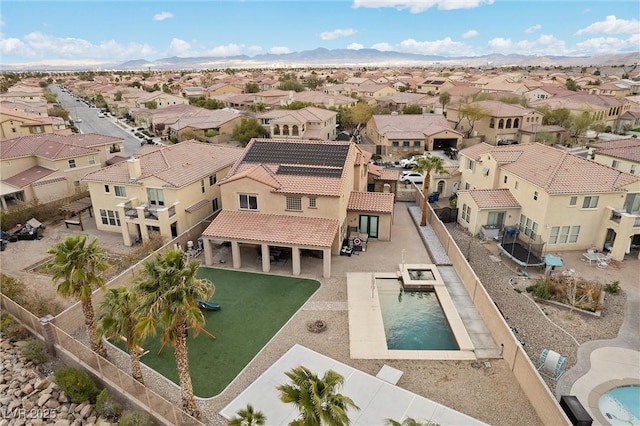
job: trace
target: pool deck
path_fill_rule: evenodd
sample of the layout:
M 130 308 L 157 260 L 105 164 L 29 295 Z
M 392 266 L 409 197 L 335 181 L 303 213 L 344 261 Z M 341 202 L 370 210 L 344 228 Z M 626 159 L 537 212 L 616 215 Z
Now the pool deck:
M 474 306 L 453 267 L 447 266 L 438 266 L 434 272 L 437 282 L 445 284 L 433 286 L 460 349 L 456 351 L 444 350 L 392 350 L 388 349 L 378 294 L 375 288 L 375 279 L 398 279 L 398 273 L 347 273 L 347 293 L 348 301 L 350 356 L 355 359 L 408 359 L 431 360 L 471 360 L 493 358 L 499 358 L 501 354 L 500 348 L 495 344 L 488 329 Z M 435 267 L 435 265 L 403 265 L 407 267 Z

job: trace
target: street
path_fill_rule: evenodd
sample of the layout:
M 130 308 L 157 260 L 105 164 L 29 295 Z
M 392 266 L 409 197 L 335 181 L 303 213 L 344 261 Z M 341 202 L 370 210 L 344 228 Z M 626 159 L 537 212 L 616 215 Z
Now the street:
M 65 92 L 57 85 L 53 84 L 48 87 L 52 92 L 56 94 L 58 102 L 70 113 L 70 119 L 75 121 L 79 118 L 82 121 L 76 124 L 81 133 L 94 133 L 104 135 L 112 136 L 124 139 L 124 156 L 131 156 L 141 147 L 141 141 L 135 136 L 130 127 L 113 117 L 108 115 L 103 118 L 98 117 L 100 110 L 94 107 L 90 107 L 72 95 Z

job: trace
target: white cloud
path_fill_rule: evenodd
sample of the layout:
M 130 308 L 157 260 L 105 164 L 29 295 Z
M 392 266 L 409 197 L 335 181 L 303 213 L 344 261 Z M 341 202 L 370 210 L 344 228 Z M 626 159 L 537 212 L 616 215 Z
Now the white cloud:
M 347 49 L 354 50 L 359 50 L 364 48 L 364 46 L 362 44 L 356 43 L 355 42 L 350 44 L 347 47 Z
M 539 24 L 537 24 L 525 29 L 524 33 L 530 34 L 538 31 L 543 27 Z
M 319 37 L 323 40 L 331 40 L 343 37 L 347 37 L 356 34 L 357 31 L 353 29 L 349 28 L 350 29 L 337 29 L 332 31 L 326 32 L 322 32 Z
M 357 8 L 361 7 L 366 8 L 395 8 L 399 10 L 409 9 L 410 13 L 420 13 L 433 7 L 443 10 L 464 9 L 469 9 L 476 8 L 484 4 L 493 4 L 494 0 L 353 0 L 353 7 Z
M 475 30 L 470 30 L 462 34 L 462 38 L 470 38 L 477 37 L 479 34 L 479 32 Z
M 279 46 L 275 46 L 269 49 L 269 53 L 276 54 L 286 54 L 291 52 L 289 48 L 287 47 Z
M 382 42 L 384 43 L 377 43 L 372 45 L 371 48 L 376 49 L 380 51 L 391 51 L 395 50 L 393 46 L 391 44 Z
M 173 13 L 164 11 L 153 16 L 153 21 L 163 21 L 167 19 L 172 18 L 174 17 Z
M 559 55 L 568 54 L 569 52 L 563 40 L 558 39 L 552 35 L 542 35 L 536 40 L 531 41 L 527 40 L 519 41 L 515 46 L 515 53 L 530 55 L 534 54 L 539 55 Z
M 191 44 L 183 40 L 177 38 L 173 38 L 167 50 L 167 55 L 171 56 L 175 56 L 186 57 L 192 55 L 193 53 L 191 50 Z
M 216 56 L 220 57 L 240 55 L 244 53 L 245 45 L 240 45 L 232 43 L 225 45 L 217 46 L 211 49 L 209 49 L 203 54 L 209 56 Z
M 592 38 L 576 44 L 577 53 L 589 54 L 600 53 L 620 52 L 627 51 L 631 52 L 637 50 L 640 43 L 640 34 L 634 34 L 626 40 L 614 37 L 608 37 Z
M 640 22 L 635 19 L 630 20 L 618 19 L 613 15 L 610 15 L 606 17 L 605 21 L 596 22 L 584 28 L 577 31 L 575 35 L 594 34 L 636 34 L 640 33 Z
M 247 48 L 247 51 L 249 55 L 253 55 L 258 54 L 262 52 L 262 47 L 256 45 L 252 45 Z
M 20 39 L 14 38 L 2 38 L 0 41 L 0 54 L 7 55 L 22 55 L 30 57 L 34 57 L 34 52 L 25 45 Z
M 490 50 L 495 51 L 503 51 L 507 49 L 511 49 L 512 43 L 511 39 L 507 38 L 508 39 L 502 38 L 495 38 L 488 41 L 488 46 Z
M 68 37 L 64 38 L 56 37 L 38 32 L 33 32 L 28 34 L 21 39 L 13 38 L 0 38 L 0 51 L 5 55 L 21 56 L 36 59 L 50 58 L 53 51 L 57 55 L 57 59 L 70 59 L 79 60 L 90 59 L 110 61 L 124 60 L 148 57 L 156 53 L 152 47 L 146 44 L 131 42 L 123 44 L 113 40 L 107 40 L 96 44 L 83 39 Z
M 400 44 L 400 50 L 404 52 L 432 55 L 438 55 L 442 54 L 451 55 L 470 54 L 470 48 L 464 43 L 453 41 L 449 36 L 444 39 L 432 41 L 418 41 L 411 39 L 403 40 Z

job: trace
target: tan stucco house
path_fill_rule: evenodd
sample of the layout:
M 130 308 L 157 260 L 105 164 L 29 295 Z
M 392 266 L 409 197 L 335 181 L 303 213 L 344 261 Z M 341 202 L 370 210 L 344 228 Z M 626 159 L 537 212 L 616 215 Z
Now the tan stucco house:
M 463 136 L 460 132 L 453 130 L 451 125 L 443 115 L 437 114 L 424 114 L 420 115 L 373 115 L 366 126 L 366 134 L 369 140 L 375 144 L 375 154 L 388 156 L 395 160 L 413 154 L 422 154 L 426 151 L 440 150 L 447 146 L 456 147 L 460 146 Z
M 282 139 L 333 140 L 337 137 L 336 126 L 336 122 L 337 112 L 321 108 L 313 107 L 307 107 L 302 109 L 296 110 L 277 109 L 256 116 L 259 122 L 268 130 L 271 137 Z
M 394 197 L 392 193 L 366 193 L 368 164 L 357 145 L 347 142 L 296 140 L 252 139 L 227 177 L 219 182 L 223 208 L 203 234 L 206 265 L 211 265 L 222 243 L 230 243 L 234 268 L 241 268 L 243 262 L 259 262 L 264 272 L 269 272 L 274 252 L 290 262 L 294 276 L 301 273 L 301 251 L 313 252 L 322 259 L 323 275 L 328 278 L 331 274 L 331 256 L 339 254 L 344 240 L 349 239 L 352 229 L 369 239 L 390 240 Z
M 145 146 L 131 158 L 88 174 L 84 178 L 90 193 L 96 225 L 99 230 L 121 233 L 125 246 L 130 246 L 137 240 L 146 241 L 154 230 L 167 240 L 176 237 L 222 208 L 220 189 L 216 184 L 218 180 L 223 179 L 242 152 L 240 148 L 202 143 L 191 140 L 168 146 Z
M 554 252 L 566 250 L 585 250 L 594 246 L 601 250 L 610 249 L 613 260 L 621 260 L 634 249 L 640 246 L 640 177 L 613 168 L 565 151 L 537 143 L 497 147 L 482 143 L 460 151 L 461 188 L 458 194 L 458 222 L 475 235 L 485 230 L 512 226 L 517 228 L 524 241 L 543 245 L 544 252 Z
M 98 169 L 123 150 L 123 140 L 115 137 L 93 134 L 76 134 L 69 136 L 46 134 L 45 135 L 29 136 L 12 139 L 0 140 L 1 182 L 1 201 L 3 209 L 15 202 L 29 202 L 36 199 L 46 202 L 62 199 L 85 189 L 81 182 L 82 178 L 88 173 Z

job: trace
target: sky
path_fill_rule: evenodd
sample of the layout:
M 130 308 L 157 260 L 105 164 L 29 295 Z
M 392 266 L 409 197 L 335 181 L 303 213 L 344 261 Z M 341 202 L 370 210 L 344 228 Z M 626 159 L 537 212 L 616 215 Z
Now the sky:
M 603 53 L 640 52 L 640 2 L 633 0 L 305 0 L 272 1 L 268 0 L 154 1 L 94 0 L 56 1 L 2 0 L 0 7 L 0 64 L 77 64 L 119 63 L 140 59 L 152 60 L 170 57 L 255 55 L 269 53 L 280 54 L 321 48 L 334 49 L 360 49 L 364 48 L 450 57 L 463 56 L 479 56 L 491 53 L 537 55 L 587 56 Z

